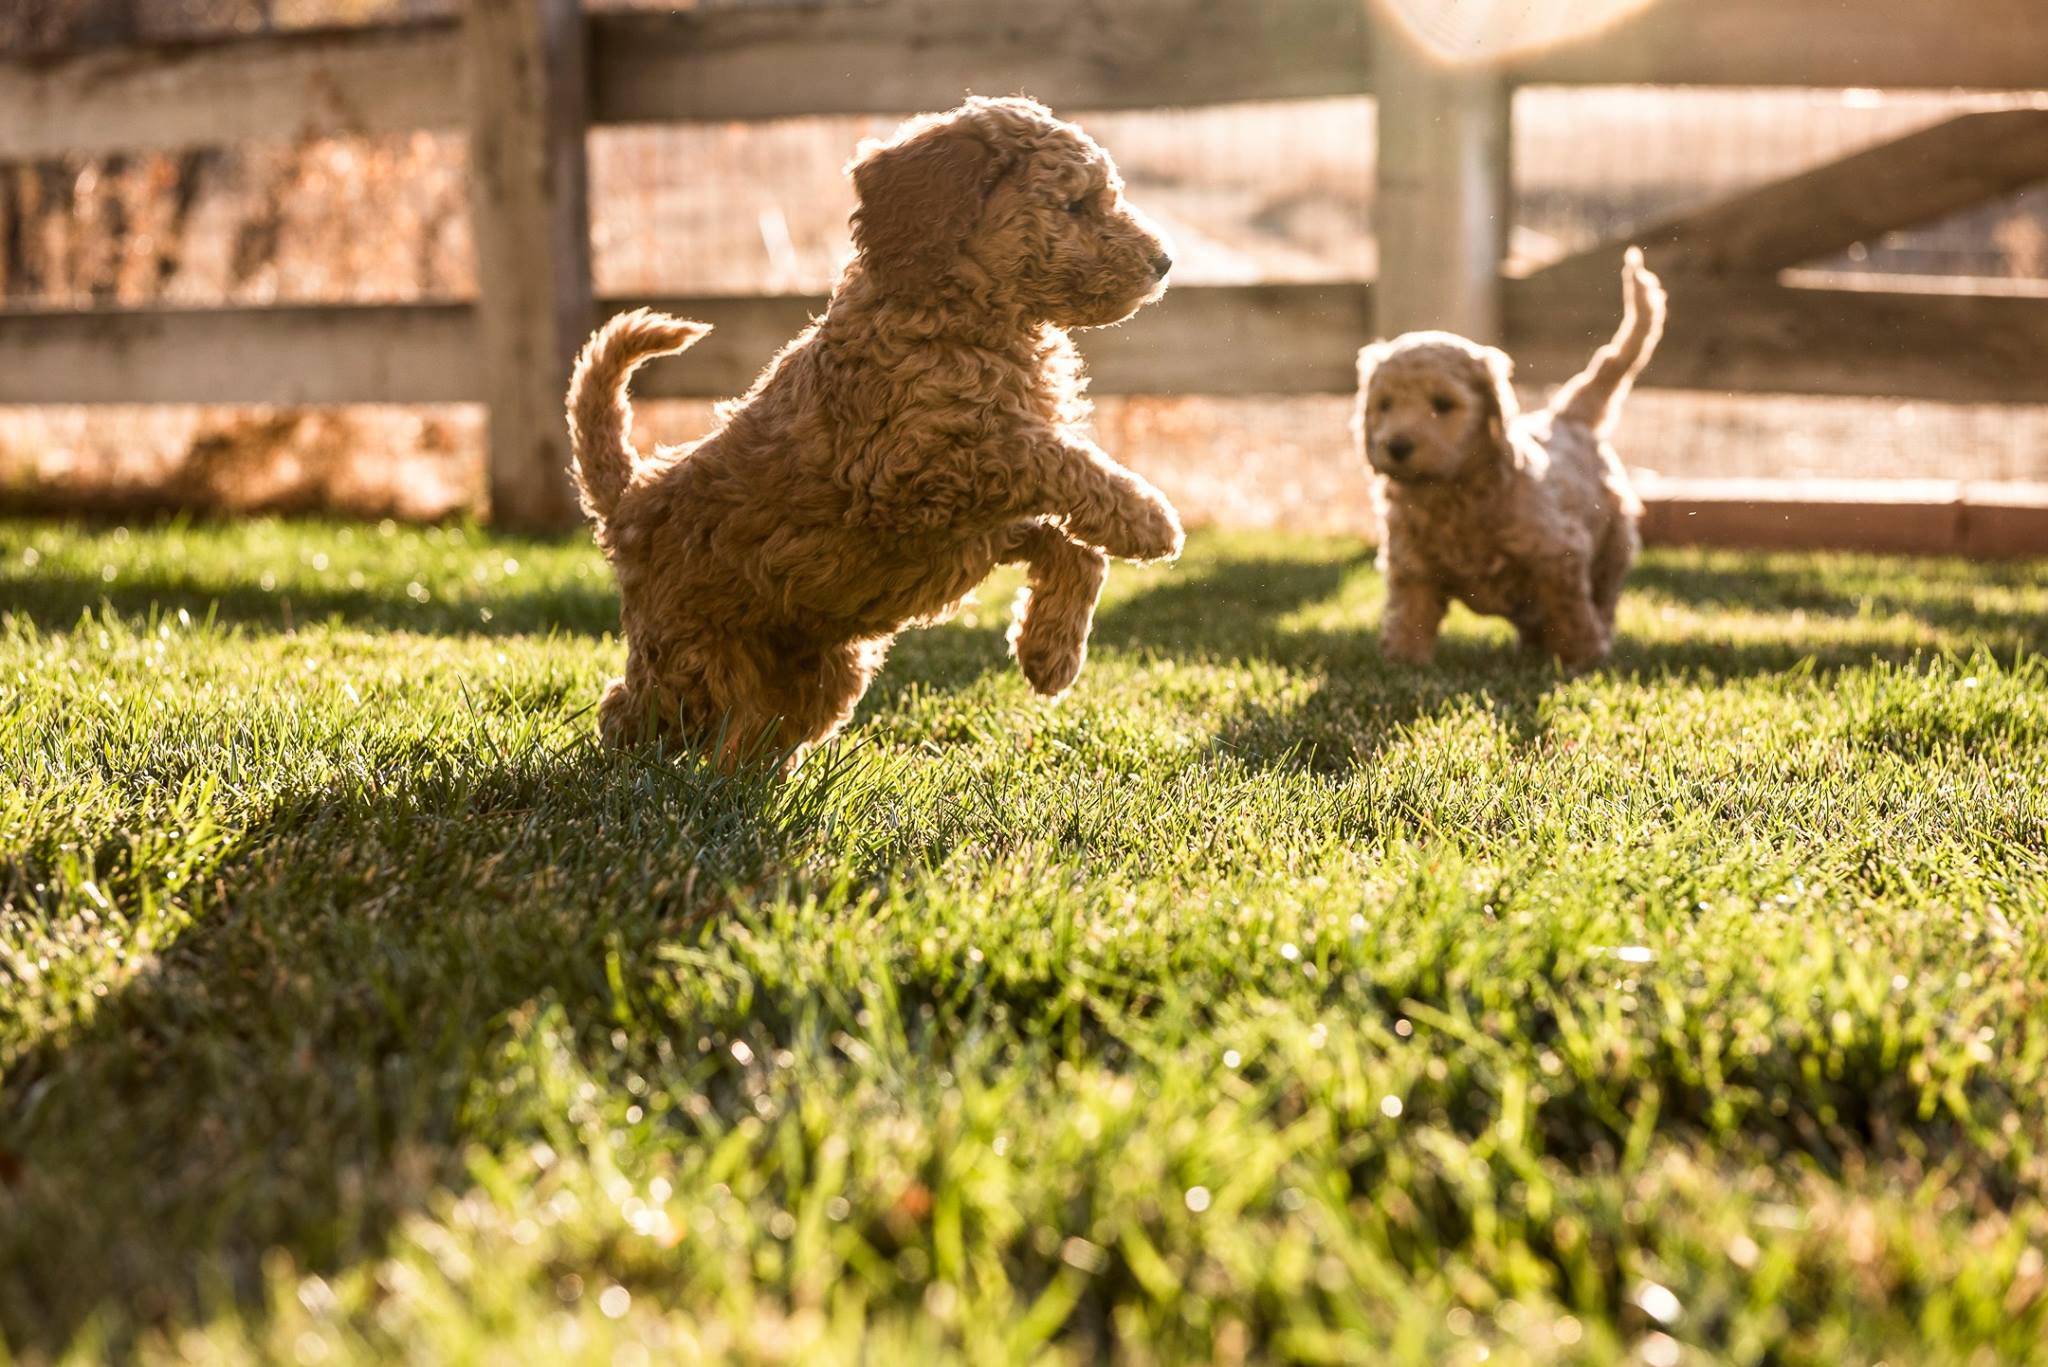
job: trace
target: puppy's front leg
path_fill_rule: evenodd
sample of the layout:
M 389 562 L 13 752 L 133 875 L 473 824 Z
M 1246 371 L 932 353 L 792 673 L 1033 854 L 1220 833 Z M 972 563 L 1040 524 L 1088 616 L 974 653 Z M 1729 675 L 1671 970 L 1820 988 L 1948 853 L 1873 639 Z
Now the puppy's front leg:
M 1047 522 L 1035 521 L 1013 526 L 999 552 L 1001 562 L 1023 561 L 1029 566 L 1027 585 L 1017 594 L 1009 640 L 1020 667 L 1036 693 L 1057 698 L 1073 683 L 1083 665 L 1097 597 L 1106 577 L 1107 563 L 1102 551 L 1071 540 Z
M 1180 553 L 1185 537 L 1176 511 L 1157 488 L 1082 439 L 1048 432 L 1029 441 L 1027 460 L 1034 510 L 1061 519 L 1070 537 L 1121 559 L 1143 562 L 1173 559 Z
M 1575 566 L 1560 566 L 1541 573 L 1535 583 L 1536 608 L 1540 619 L 1542 648 L 1569 670 L 1590 668 L 1605 658 L 1610 648 L 1610 636 L 1593 601 L 1587 575 Z
M 1432 660 L 1442 620 L 1448 609 L 1448 596 L 1431 580 L 1416 573 L 1390 573 L 1387 602 L 1380 635 L 1381 650 L 1388 657 L 1407 664 L 1424 665 Z

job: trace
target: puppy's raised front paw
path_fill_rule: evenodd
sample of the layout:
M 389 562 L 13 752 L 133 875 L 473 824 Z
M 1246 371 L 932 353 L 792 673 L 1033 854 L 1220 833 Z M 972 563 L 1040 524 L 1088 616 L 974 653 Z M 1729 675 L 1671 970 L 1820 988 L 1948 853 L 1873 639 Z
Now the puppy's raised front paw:
M 1141 562 L 1168 561 L 1178 558 L 1184 546 L 1185 534 L 1176 511 L 1163 501 L 1147 501 L 1131 520 L 1130 531 L 1131 551 L 1127 558 Z

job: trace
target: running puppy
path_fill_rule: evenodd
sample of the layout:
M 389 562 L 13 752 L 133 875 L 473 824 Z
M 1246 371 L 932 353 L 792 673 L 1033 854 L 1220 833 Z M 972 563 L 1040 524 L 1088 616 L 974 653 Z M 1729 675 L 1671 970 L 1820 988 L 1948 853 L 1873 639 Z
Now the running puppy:
M 722 767 L 771 749 L 795 760 L 844 726 L 901 629 L 942 619 L 999 563 L 1029 567 L 1010 639 L 1023 674 L 1040 694 L 1059 695 L 1078 676 L 1107 557 L 1155 562 L 1178 554 L 1183 534 L 1175 511 L 1152 485 L 1110 459 L 1088 439 L 1081 363 L 1065 329 L 1115 324 L 1162 294 L 1171 261 L 1156 231 L 1127 203 L 1112 160 L 1087 134 L 1027 99 L 972 99 L 951 112 L 908 121 L 887 144 L 867 145 L 849 169 L 858 195 L 852 259 L 821 318 L 788 345 L 701 442 L 644 456 L 633 447 L 626 381 L 642 360 L 689 347 L 709 327 L 640 310 L 611 320 L 585 347 L 568 391 L 577 486 L 619 582 L 628 660 L 598 708 L 601 735 L 613 745 L 661 735 L 715 751 Z
M 1420 331 L 1366 347 L 1358 354 L 1359 392 L 1351 430 L 1374 474 L 1374 495 L 1384 530 L 1378 563 L 1387 581 L 1388 601 L 1380 638 L 1383 653 L 1407 663 L 1428 663 L 1450 600 L 1513 622 L 1524 646 L 1578 670 L 1600 662 L 1610 651 L 1617 598 L 1640 544 L 1636 525 L 1642 510 L 1609 439 L 1627 393 L 1662 333 L 1666 294 L 1636 248 L 1629 248 L 1623 270 L 1624 317 L 1618 334 L 1540 412 L 1521 414 L 1510 380 L 1512 361 L 1502 352 L 1452 334 Z

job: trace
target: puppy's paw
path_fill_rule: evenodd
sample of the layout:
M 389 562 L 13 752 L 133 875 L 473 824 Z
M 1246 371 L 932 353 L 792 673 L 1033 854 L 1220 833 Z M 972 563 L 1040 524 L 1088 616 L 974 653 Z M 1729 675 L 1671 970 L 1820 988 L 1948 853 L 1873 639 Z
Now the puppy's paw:
M 1547 640 L 1548 654 L 1559 668 L 1572 673 L 1584 672 L 1603 664 L 1611 649 L 1611 635 L 1589 624 L 1581 628 L 1564 632 L 1552 631 Z
M 1554 655 L 1555 664 L 1568 673 L 1582 673 L 1596 668 L 1605 662 L 1610 652 L 1610 643 L 1604 639 L 1596 641 L 1577 643 L 1558 649 Z
M 1009 644 L 1022 672 L 1035 692 L 1049 698 L 1057 698 L 1073 685 L 1085 662 L 1089 620 L 1087 615 L 1076 617 L 1051 610 L 1028 589 L 1020 591 L 1009 636 Z
M 1021 669 L 1034 692 L 1048 698 L 1056 698 L 1064 694 L 1077 679 L 1085 661 L 1086 650 L 1085 641 L 1069 644 L 1054 642 L 1037 642 L 1021 638 L 1017 644 L 1016 655 Z
M 1176 510 L 1163 500 L 1147 500 L 1132 517 L 1128 528 L 1129 552 L 1125 558 L 1141 562 L 1171 561 L 1178 558 L 1184 546 L 1185 534 Z
M 1421 640 L 1405 633 L 1383 632 L 1379 640 L 1379 648 L 1384 657 L 1401 664 L 1417 667 L 1427 666 L 1432 662 L 1434 651 L 1434 642 Z

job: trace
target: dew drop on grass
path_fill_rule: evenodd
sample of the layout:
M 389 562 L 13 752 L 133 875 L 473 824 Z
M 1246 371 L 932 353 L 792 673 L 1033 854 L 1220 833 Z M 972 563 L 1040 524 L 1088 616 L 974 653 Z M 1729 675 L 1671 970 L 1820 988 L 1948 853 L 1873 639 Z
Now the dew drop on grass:
M 606 1288 L 599 1298 L 599 1308 L 606 1317 L 612 1319 L 622 1318 L 631 1306 L 631 1293 L 621 1286 L 613 1285 Z
M 1208 1188 L 1199 1185 L 1187 1189 L 1184 1195 L 1184 1202 L 1190 1211 L 1197 1214 L 1207 1211 L 1211 1205 L 1212 1197 Z
M 1681 1359 L 1680 1347 L 1674 1339 L 1662 1333 L 1651 1333 L 1638 1346 L 1638 1354 L 1647 1367 L 1677 1367 Z
M 1390 1119 L 1398 1118 L 1403 1114 L 1404 1108 L 1402 1100 L 1397 1096 L 1390 1094 L 1382 1098 L 1380 1105 L 1380 1109 L 1383 1115 Z
M 1652 962 L 1655 956 L 1653 951 L 1646 946 L 1636 945 L 1624 945 L 1615 950 L 1616 957 L 1624 962 L 1640 964 Z
M 1221 1058 L 1225 1069 L 1235 1070 L 1240 1066 L 1242 1059 L 1238 1050 L 1232 1049 L 1225 1051 Z
M 735 1040 L 730 1047 L 730 1053 L 735 1060 L 744 1067 L 752 1064 L 754 1057 L 753 1050 L 743 1041 Z
M 1298 947 L 1290 942 L 1282 944 L 1279 949 L 1280 956 L 1286 961 L 1293 962 L 1299 959 L 1300 955 Z
M 1638 1287 L 1633 1298 L 1636 1304 L 1654 1319 L 1663 1324 L 1674 1324 L 1682 1315 L 1682 1306 L 1676 1294 L 1661 1284 L 1646 1281 Z

